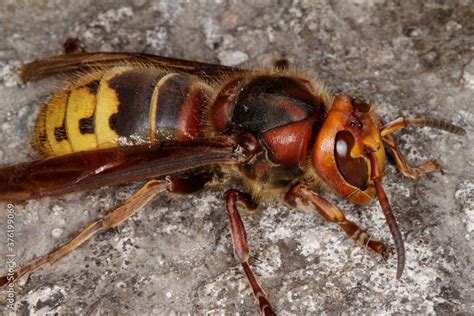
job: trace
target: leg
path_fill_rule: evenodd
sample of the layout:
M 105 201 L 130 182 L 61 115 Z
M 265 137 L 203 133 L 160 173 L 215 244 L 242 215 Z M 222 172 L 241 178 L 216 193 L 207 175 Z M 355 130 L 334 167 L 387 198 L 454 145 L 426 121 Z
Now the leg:
M 69 38 L 71 37 L 67 38 L 63 44 L 64 52 L 65 54 L 82 53 L 86 51 L 81 47 L 79 40 L 76 38 Z
M 8 276 L 4 276 L 0 277 L 0 287 L 12 282 L 16 281 L 24 276 L 28 275 L 47 264 L 52 265 L 65 256 L 76 249 L 96 234 L 107 229 L 114 228 L 121 224 L 142 208 L 153 198 L 158 194 L 166 190 L 178 193 L 188 193 L 193 192 L 201 188 L 206 182 L 207 178 L 197 176 L 184 179 L 176 178 L 168 178 L 165 180 L 153 180 L 148 182 L 138 191 L 127 200 L 120 204 L 106 211 L 102 218 L 89 225 L 71 240 L 64 245 L 60 246 L 44 256 L 33 260 L 24 266 L 15 271 L 13 280 Z
M 300 202 L 305 206 L 309 204 L 317 210 L 327 221 L 338 224 L 346 233 L 349 236 L 358 244 L 363 247 L 368 247 L 384 257 L 388 256 L 388 247 L 382 243 L 371 239 L 367 232 L 358 227 L 356 224 L 346 219 L 343 212 L 337 207 L 310 189 L 304 184 L 298 184 L 288 192 L 285 198 L 286 202 L 291 205 L 296 207 Z
M 259 310 L 262 315 L 275 315 L 275 314 L 267 298 L 265 291 L 260 285 L 257 279 L 248 263 L 249 253 L 249 248 L 245 228 L 237 208 L 237 202 L 241 202 L 250 207 L 252 206 L 249 196 L 237 190 L 227 190 L 225 194 L 226 206 L 231 226 L 231 233 L 233 242 L 234 254 L 235 258 L 241 263 L 248 281 L 253 291 L 254 296 L 259 306 Z
M 168 188 L 169 184 L 166 180 L 158 181 L 153 180 L 149 182 L 126 201 L 119 205 L 107 211 L 102 218 L 91 224 L 84 229 L 75 237 L 67 243 L 57 248 L 46 255 L 30 262 L 16 271 L 14 277 L 14 282 L 26 275 L 30 274 L 46 264 L 53 264 L 60 259 L 76 249 L 93 236 L 102 231 L 110 228 L 114 228 L 126 220 L 144 206 L 155 196 Z M 8 283 L 7 276 L 0 277 L 0 286 L 4 286 Z
M 289 60 L 282 58 L 283 59 L 276 60 L 274 63 L 274 67 L 278 70 L 287 70 L 289 67 Z
M 384 142 L 389 146 L 391 150 L 397 167 L 401 173 L 405 176 L 413 179 L 417 179 L 421 178 L 430 173 L 439 171 L 443 172 L 440 166 L 435 160 L 428 161 L 421 164 L 417 166 L 413 167 L 408 164 L 399 149 L 394 136 L 389 134 L 382 137 Z

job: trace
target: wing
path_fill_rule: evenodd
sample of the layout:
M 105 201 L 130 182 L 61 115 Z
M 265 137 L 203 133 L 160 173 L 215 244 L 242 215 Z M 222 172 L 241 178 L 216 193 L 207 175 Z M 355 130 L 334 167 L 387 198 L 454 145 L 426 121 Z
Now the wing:
M 129 64 L 141 64 L 154 65 L 172 70 L 194 74 L 203 77 L 214 77 L 234 73 L 237 71 L 244 72 L 251 72 L 251 70 L 242 69 L 213 64 L 178 59 L 138 53 L 114 53 L 98 52 L 96 53 L 73 53 L 50 57 L 28 63 L 22 66 L 20 73 L 20 77 L 25 81 L 36 81 L 46 77 L 58 74 L 69 73 L 80 71 L 85 71 L 96 68 L 109 68 Z
M 18 201 L 68 193 L 78 191 L 168 175 L 169 174 L 215 164 L 232 164 L 239 163 L 241 153 L 229 138 L 209 141 L 170 142 L 152 146 L 146 145 L 118 147 L 88 151 L 79 152 L 61 156 L 57 156 L 26 163 L 11 166 L 0 169 L 0 201 Z

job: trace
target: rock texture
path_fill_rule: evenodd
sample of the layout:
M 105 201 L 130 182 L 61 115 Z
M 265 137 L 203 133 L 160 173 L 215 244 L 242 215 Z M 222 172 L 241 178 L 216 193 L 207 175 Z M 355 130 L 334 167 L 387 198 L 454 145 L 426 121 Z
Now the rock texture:
M 29 144 L 34 120 L 40 106 L 54 86 L 53 80 L 24 84 L 15 76 L 20 64 L 31 60 L 62 53 L 62 42 L 69 37 L 78 38 L 88 51 L 135 51 L 224 64 L 252 66 L 286 57 L 295 65 L 325 81 L 332 92 L 343 91 L 377 102 L 379 114 L 387 121 L 402 116 L 426 116 L 447 119 L 467 129 L 467 136 L 461 137 L 426 128 L 411 128 L 397 132 L 402 150 L 413 164 L 436 158 L 444 168 L 444 174 L 435 174 L 419 181 L 403 178 L 392 165 L 387 166 L 384 184 L 403 232 L 407 250 L 407 267 L 401 282 L 395 280 L 395 257 L 384 260 L 354 245 L 336 226 L 325 223 L 318 214 L 302 214 L 275 200 L 263 204 L 261 214 L 244 218 L 253 253 L 251 262 L 266 288 L 277 311 L 282 314 L 379 314 L 383 313 L 418 314 L 473 314 L 474 164 L 473 136 L 474 112 L 474 3 L 469 0 L 448 2 L 363 0 L 343 2 L 335 1 L 148 1 L 17 1 L 1 0 L 0 5 L 0 158 L 2 166 L 37 158 Z M 44 313 L 119 314 L 235 313 L 256 314 L 254 300 L 239 266 L 233 259 L 229 229 L 223 203 L 224 187 L 211 189 L 190 197 L 180 197 L 164 194 L 117 230 L 103 233 L 54 266 L 45 268 L 32 276 L 17 295 L 17 311 L 22 314 Z M 15 254 L 19 264 L 41 255 L 67 240 L 108 208 L 131 195 L 140 183 L 47 199 L 15 204 Z M 388 244 L 392 242 L 377 202 L 362 208 L 327 194 L 355 221 Z M 0 204 L 2 209 L 0 258 L 6 258 L 6 204 Z

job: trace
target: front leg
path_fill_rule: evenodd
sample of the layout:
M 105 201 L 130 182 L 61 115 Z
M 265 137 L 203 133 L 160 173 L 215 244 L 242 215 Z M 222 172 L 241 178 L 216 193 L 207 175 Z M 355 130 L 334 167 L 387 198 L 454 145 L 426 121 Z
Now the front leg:
M 252 290 L 260 311 L 261 315 L 276 315 L 274 312 L 272 307 L 267 298 L 267 296 L 264 290 L 260 285 L 248 262 L 249 254 L 249 249 L 246 232 L 240 215 L 237 208 L 237 202 L 242 202 L 247 208 L 253 208 L 249 195 L 234 189 L 230 189 L 225 193 L 226 207 L 231 226 L 231 232 L 235 257 L 241 264 Z
M 411 166 L 406 160 L 404 156 L 401 152 L 397 144 L 395 137 L 390 134 L 383 136 L 382 138 L 384 142 L 390 149 L 393 155 L 394 160 L 398 170 L 405 176 L 414 179 L 418 179 L 423 177 L 430 173 L 436 172 L 438 171 L 442 172 L 441 167 L 436 160 L 427 161 L 417 166 Z
M 371 239 L 370 235 L 356 224 L 346 219 L 344 213 L 336 206 L 322 197 L 318 194 L 310 189 L 306 184 L 298 184 L 289 190 L 285 197 L 285 201 L 292 206 L 296 207 L 300 204 L 306 206 L 310 205 L 324 217 L 327 221 L 338 224 L 346 233 L 350 237 L 359 245 L 363 247 L 368 247 L 385 258 L 388 254 L 388 247 L 378 241 Z

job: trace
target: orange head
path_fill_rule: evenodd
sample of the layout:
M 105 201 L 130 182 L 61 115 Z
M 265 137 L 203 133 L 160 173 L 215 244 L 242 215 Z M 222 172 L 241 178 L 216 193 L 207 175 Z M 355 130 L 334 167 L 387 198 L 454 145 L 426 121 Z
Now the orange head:
M 397 280 L 401 277 L 404 268 L 405 258 L 405 251 L 402 236 L 381 183 L 385 159 L 385 155 L 382 138 L 398 129 L 413 125 L 428 126 L 448 131 L 455 134 L 462 135 L 466 133 L 464 129 L 442 120 L 427 118 L 401 118 L 379 127 L 377 117 L 372 107 L 361 99 L 351 97 L 342 93 L 335 97 L 331 108 L 316 138 L 312 154 L 312 165 L 320 177 L 335 191 L 353 202 L 360 204 L 368 204 L 376 194 L 393 238 L 397 252 Z
M 380 170 L 384 170 L 385 154 L 374 108 L 364 101 L 341 93 L 335 97 L 331 108 L 317 136 L 312 153 L 312 164 L 318 175 L 334 190 L 346 198 L 358 204 L 368 204 L 374 196 L 375 192 L 374 184 L 371 178 L 371 168 L 367 153 L 374 153 L 378 160 Z

